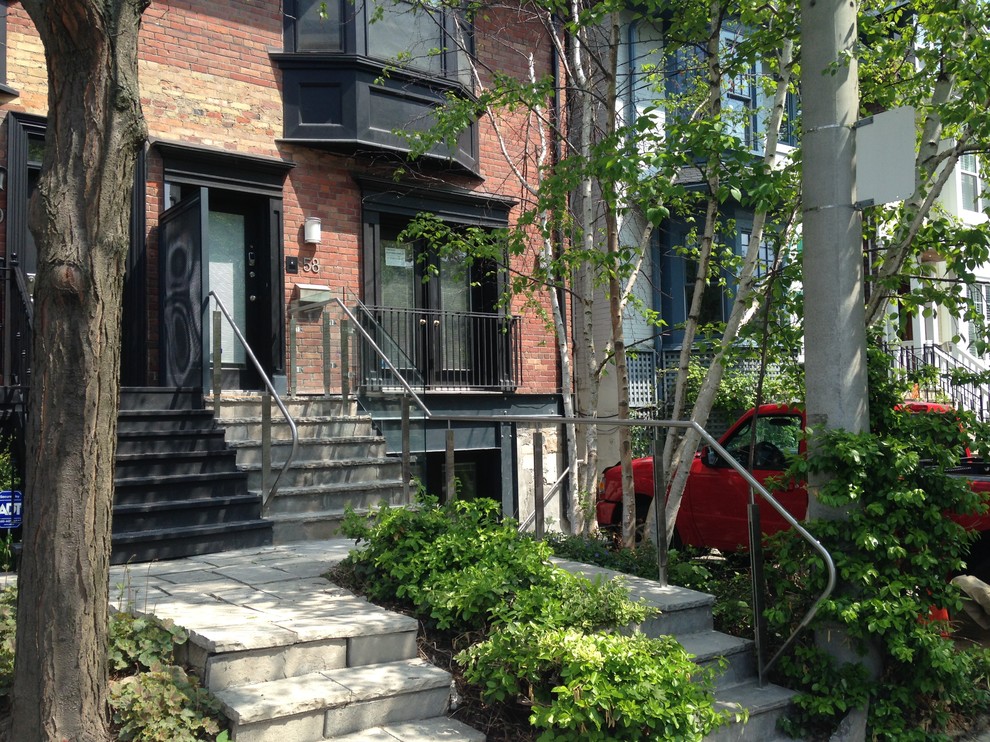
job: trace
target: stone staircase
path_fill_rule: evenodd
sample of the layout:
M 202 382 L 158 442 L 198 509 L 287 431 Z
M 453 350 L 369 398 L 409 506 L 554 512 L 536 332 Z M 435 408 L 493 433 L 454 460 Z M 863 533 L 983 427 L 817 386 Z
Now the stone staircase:
M 409 742 L 444 739 L 483 742 L 484 734 L 448 718 L 452 680 L 450 674 L 417 657 L 417 620 L 382 609 L 327 581 L 321 576 L 354 545 L 349 541 L 340 540 L 213 554 L 135 567 L 133 574 L 118 566 L 110 577 L 114 608 L 171 620 L 188 631 L 189 639 L 177 647 L 177 661 L 191 667 L 221 703 L 235 742 L 319 742 L 323 740 Z
M 638 628 L 648 636 L 671 635 L 703 666 L 714 666 L 724 659 L 726 666 L 717 677 L 715 691 L 717 708 L 735 713 L 746 710 L 748 718 L 745 722 L 738 720 L 717 730 L 707 738 L 713 742 L 774 742 L 791 739 L 776 730 L 776 722 L 787 710 L 794 692 L 772 684 L 759 686 L 753 641 L 727 635 L 714 630 L 712 612 L 713 596 L 677 586 L 662 587 L 655 582 L 576 562 L 554 559 L 558 566 L 589 578 L 620 579 L 625 583 L 633 600 L 643 600 L 661 611 Z
M 154 387 L 121 389 L 115 469 L 115 483 L 112 542 L 114 563 L 163 559 L 269 544 L 272 538 L 272 525 L 262 518 L 262 502 L 257 493 L 249 493 L 246 475 L 236 467 L 235 453 L 225 445 L 223 429 L 218 428 L 210 411 L 204 409 L 200 390 Z
M 386 501 L 390 505 L 403 505 L 400 459 L 386 456 L 386 442 L 373 429 L 370 416 L 358 414 L 352 402 L 345 410 L 340 397 L 294 397 L 283 401 L 297 425 L 299 444 L 295 459 L 280 481 L 278 493 L 265 506 L 265 517 L 273 523 L 275 544 L 331 538 L 337 534 L 347 505 L 361 513 Z M 262 402 L 259 396 L 233 396 L 223 395 L 216 417 L 225 430 L 227 444 L 237 452 L 236 458 L 238 469 L 247 472 L 249 491 L 262 497 Z M 282 414 L 272 402 L 272 469 L 269 487 L 288 456 L 291 448 L 291 434 Z

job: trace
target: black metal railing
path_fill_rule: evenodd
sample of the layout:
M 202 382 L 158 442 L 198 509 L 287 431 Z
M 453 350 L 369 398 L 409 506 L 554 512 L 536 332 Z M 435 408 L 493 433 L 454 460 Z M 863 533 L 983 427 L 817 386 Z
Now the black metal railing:
M 439 391 L 514 391 L 519 385 L 521 377 L 521 340 L 519 317 L 488 313 L 409 309 L 365 305 L 357 315 L 362 325 L 388 355 L 390 360 L 406 379 L 416 379 L 416 386 Z M 393 383 L 394 375 L 375 372 L 380 368 L 377 358 L 360 358 L 361 385 L 369 391 L 381 391 L 385 385 Z
M 985 385 L 970 383 L 953 383 L 953 371 L 975 372 L 979 370 L 957 359 L 936 345 L 927 344 L 919 347 L 903 345 L 891 351 L 897 368 L 910 372 L 918 372 L 930 367 L 936 372 L 928 385 L 919 390 L 929 395 L 940 395 L 943 399 L 950 400 L 955 407 L 971 411 L 982 421 L 990 420 L 990 389 Z
M 27 388 L 30 384 L 32 365 L 33 321 L 33 304 L 27 277 L 18 265 L 7 268 L 6 315 L 7 325 L 5 329 L 6 339 L 4 345 L 7 355 L 3 360 L 4 386 Z

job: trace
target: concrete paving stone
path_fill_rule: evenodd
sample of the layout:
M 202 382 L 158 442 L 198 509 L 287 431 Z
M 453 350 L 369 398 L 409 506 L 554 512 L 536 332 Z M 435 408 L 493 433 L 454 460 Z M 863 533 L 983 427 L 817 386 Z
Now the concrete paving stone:
M 162 618 L 169 618 L 179 625 L 189 629 L 200 629 L 230 625 L 258 625 L 266 623 L 259 614 L 251 610 L 212 599 L 207 602 L 184 602 L 171 595 L 168 600 L 148 606 L 149 611 Z
M 266 584 L 264 588 L 266 592 L 281 597 L 292 599 L 302 596 L 326 592 L 334 594 L 344 590 L 322 577 L 314 577 L 285 580 L 283 584 Z
M 175 596 L 184 596 L 211 598 L 215 595 L 220 595 L 230 591 L 245 587 L 244 584 L 222 578 L 218 578 L 211 581 L 198 582 L 187 584 L 162 584 L 161 589 Z
M 259 562 L 259 564 L 286 572 L 298 578 L 307 578 L 320 577 L 326 574 L 336 565 L 337 561 L 330 561 L 320 560 L 312 557 L 292 558 L 282 556 L 270 561 Z
M 159 575 L 158 578 L 165 583 L 170 583 L 177 586 L 188 587 L 200 585 L 208 586 L 215 583 L 230 582 L 230 579 L 221 575 L 213 569 L 202 569 L 183 573 L 172 573 Z
M 328 616 L 321 618 L 286 618 L 276 619 L 276 625 L 295 634 L 303 641 L 313 641 L 323 639 L 368 635 L 376 638 L 380 635 L 406 631 L 416 631 L 417 627 L 415 620 L 409 617 L 377 611 L 369 611 L 359 614 L 352 612 L 348 615 Z
M 164 575 L 203 570 L 203 565 L 198 562 L 193 562 L 185 558 L 176 560 L 147 562 L 136 564 L 129 564 L 112 566 L 110 570 L 111 581 L 117 579 L 140 576 L 152 576 L 156 577 Z
M 315 619 L 338 616 L 352 612 L 363 614 L 368 613 L 387 613 L 384 609 L 362 598 L 348 594 L 338 596 L 322 595 L 303 599 L 297 602 L 286 599 L 274 603 L 263 611 L 269 616 L 275 618 L 292 618 Z M 255 606 L 249 606 L 257 610 L 263 610 Z
M 347 664 L 347 639 L 336 639 L 248 651 L 215 655 L 206 660 L 205 681 L 210 690 L 214 691 L 237 685 L 246 685 L 294 677 L 320 671 L 344 668 Z
M 445 713 L 449 702 L 449 689 L 434 689 L 376 698 L 376 699 L 329 708 L 326 713 L 325 736 L 347 734 L 378 725 L 387 725 Z
M 456 740 L 462 742 L 485 742 L 485 733 L 447 717 L 437 718 L 396 724 L 385 727 L 384 731 L 400 742 L 435 742 L 445 740 Z
M 348 689 L 355 697 L 364 701 L 391 696 L 397 693 L 406 693 L 443 687 L 449 694 L 450 674 L 422 659 L 411 660 L 372 666 L 354 667 L 345 670 L 324 673 Z
M 192 628 L 176 619 L 177 624 L 187 629 L 190 641 L 212 653 L 232 652 L 288 646 L 301 639 L 295 632 L 264 622 L 243 624 L 203 626 Z
M 325 714 L 321 711 L 317 710 L 293 717 L 261 721 L 247 726 L 238 728 L 236 732 L 236 742 L 310 742 L 323 739 L 323 731 L 325 724 Z
M 399 633 L 371 636 L 356 636 L 348 640 L 347 661 L 348 666 L 353 667 L 368 665 L 374 665 L 404 659 L 410 659 L 417 656 L 417 627 L 413 627 L 409 630 Z
M 327 738 L 333 742 L 397 742 L 398 738 L 381 727 L 369 728 L 354 733 L 341 736 L 334 736 Z
M 255 586 L 261 586 L 272 583 L 281 583 L 295 577 L 286 571 L 264 565 L 252 564 L 233 564 L 216 567 L 215 573 L 244 584 Z
M 137 586 L 123 587 L 119 589 L 110 588 L 110 606 L 116 611 L 126 611 L 133 608 L 147 612 L 153 606 L 171 600 L 171 596 L 155 586 Z
M 337 595 L 316 595 L 301 597 L 295 600 L 288 598 L 277 598 L 273 596 L 261 596 L 252 604 L 244 606 L 274 617 L 283 617 L 316 618 L 339 615 L 343 612 L 352 612 L 361 614 L 383 610 L 363 599 L 347 594 Z
M 353 550 L 360 548 L 353 539 L 339 538 L 318 541 L 304 542 L 293 548 L 294 553 L 302 555 L 312 555 L 333 563 L 341 561 Z
M 321 710 L 331 706 L 352 703 L 355 699 L 352 691 L 324 673 L 317 672 L 296 677 L 255 684 L 237 686 L 219 691 L 215 695 L 224 707 L 224 711 L 235 724 L 248 724 Z
M 230 586 L 210 592 L 210 596 L 226 603 L 252 609 L 254 604 L 259 601 L 266 599 L 264 591 L 248 585 L 238 584 L 231 584 Z
M 9 587 L 15 587 L 17 583 L 17 577 L 15 573 L 0 573 L 0 589 L 5 589 Z

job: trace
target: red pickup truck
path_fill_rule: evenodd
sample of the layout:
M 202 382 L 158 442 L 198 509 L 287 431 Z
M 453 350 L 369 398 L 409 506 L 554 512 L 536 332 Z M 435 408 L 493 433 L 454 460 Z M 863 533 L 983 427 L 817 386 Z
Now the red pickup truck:
M 694 457 L 675 525 L 675 540 L 687 545 L 735 550 L 748 543 L 747 507 L 749 499 L 748 485 L 741 475 L 709 447 L 703 447 Z M 732 425 L 719 442 L 740 464 L 748 465 L 753 419 L 757 418 L 753 475 L 761 484 L 773 477 L 781 477 L 788 458 L 804 451 L 804 417 L 801 411 L 790 406 L 773 404 L 750 410 Z M 621 529 L 622 506 L 621 467 L 616 465 L 605 470 L 599 488 L 596 506 L 597 522 L 605 530 Z M 651 457 L 632 460 L 636 497 L 637 523 L 644 522 L 653 494 L 653 461 Z M 771 492 L 787 511 L 800 521 L 806 517 L 808 494 L 803 482 L 793 482 L 788 486 Z M 788 527 L 786 521 L 758 495 L 762 531 L 770 535 Z M 970 479 L 974 490 L 990 493 L 990 479 L 984 465 L 961 466 L 955 473 Z M 990 513 L 978 516 L 953 517 L 963 525 L 974 530 L 990 531 Z M 906 403 L 903 408 L 918 412 L 947 412 L 952 408 L 931 403 Z

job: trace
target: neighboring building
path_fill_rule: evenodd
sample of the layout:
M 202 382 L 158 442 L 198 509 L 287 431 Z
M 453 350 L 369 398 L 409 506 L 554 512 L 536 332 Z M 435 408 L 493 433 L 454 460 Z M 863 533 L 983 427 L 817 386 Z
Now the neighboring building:
M 624 339 L 630 354 L 630 406 L 644 414 L 665 416 L 684 336 L 683 326 L 687 317 L 697 273 L 697 260 L 685 251 L 704 222 L 704 213 L 672 213 L 652 228 L 651 240 L 641 264 L 635 286 L 636 301 L 628 304 L 624 316 Z M 650 114 L 661 132 L 669 116 L 677 116 L 679 97 L 705 75 L 705 63 L 697 46 L 686 45 L 672 53 L 666 51 L 662 25 L 633 19 L 626 24 L 619 50 L 620 88 L 624 90 L 622 110 L 627 119 Z M 724 133 L 739 140 L 741 150 L 756 160 L 764 155 L 765 127 L 771 101 L 766 97 L 768 70 L 756 62 L 723 81 Z M 720 323 L 728 318 L 734 297 L 735 267 L 730 263 L 747 252 L 754 213 L 731 200 L 722 206 L 720 232 L 711 258 L 719 279 L 711 282 L 704 296 L 701 323 Z M 789 95 L 778 148 L 782 162 L 796 143 L 796 101 Z M 616 411 L 615 373 L 603 377 L 599 415 L 605 418 Z M 745 31 L 727 21 L 721 35 L 722 53 L 733 54 Z M 684 167 L 678 180 L 687 189 L 701 191 L 708 189 L 700 168 Z M 598 346 L 605 347 L 612 334 L 605 301 L 596 316 Z M 599 439 L 600 463 L 606 467 L 619 459 L 615 439 L 604 435 Z M 626 217 L 622 228 L 626 244 L 635 244 L 644 227 L 634 215 Z M 758 274 L 773 261 L 772 248 L 764 241 Z M 699 340 L 696 356 L 703 362 L 710 356 Z M 662 320 L 662 328 L 647 321 L 649 311 Z
M 975 324 L 963 317 L 955 316 L 944 307 L 929 304 L 926 310 L 909 313 L 901 311 L 897 323 L 888 324 L 887 340 L 897 346 L 896 355 L 900 367 L 913 368 L 920 364 L 934 366 L 940 373 L 940 382 L 935 389 L 916 389 L 918 396 L 937 396 L 976 412 L 984 419 L 990 419 L 990 386 L 968 384 L 953 386 L 946 375 L 954 369 L 982 372 L 990 370 L 990 356 L 980 353 L 974 344 L 978 330 Z M 961 157 L 940 195 L 939 206 L 949 215 L 964 224 L 974 226 L 990 224 L 986 161 L 976 154 L 966 154 Z M 990 264 L 985 264 L 974 270 L 976 281 L 966 287 L 967 294 L 983 317 L 990 320 Z M 930 264 L 936 279 L 955 278 L 946 273 L 945 263 L 936 251 L 922 255 L 922 261 Z M 910 288 L 919 288 L 921 281 L 912 278 Z
M 467 54 L 473 38 L 461 34 L 448 9 L 416 14 L 403 2 L 344 3 L 315 0 L 154 0 L 144 15 L 139 52 L 141 99 L 150 134 L 136 177 L 125 293 L 122 383 L 131 387 L 192 387 L 210 390 L 211 323 L 201 310 L 211 289 L 222 298 L 275 386 L 302 394 L 321 393 L 325 386 L 320 310 L 299 313 L 300 302 L 342 298 L 436 416 L 559 413 L 562 381 L 552 342 L 534 313 L 513 314 L 498 303 L 505 272 L 432 253 L 422 244 L 397 240 L 404 226 L 419 212 L 429 212 L 456 226 L 502 227 L 514 222 L 523 190 L 508 177 L 484 119 L 463 132 L 455 144 L 409 162 L 409 144 L 395 130 L 423 127 L 444 95 L 472 96 Z M 6 67 L 0 70 L 6 186 L 0 198 L 6 217 L 0 239 L 4 261 L 3 385 L 9 389 L 29 384 L 29 356 L 23 346 L 25 306 L 37 255 L 26 221 L 26 203 L 37 181 L 44 144 L 47 99 L 43 49 L 26 14 L 17 2 L 0 4 Z M 456 465 L 463 496 L 493 496 L 510 512 L 529 512 L 529 456 L 513 424 L 456 424 Z M 352 352 L 350 383 L 396 451 L 394 379 L 380 374 L 384 365 L 357 334 Z M 413 442 L 420 477 L 432 493 L 443 489 L 445 422 L 414 427 Z M 475 21 L 499 28 L 547 70 L 553 54 L 538 30 L 500 8 Z M 224 390 L 259 390 L 260 382 L 229 330 L 222 330 Z M 476 50 L 489 70 L 521 68 L 510 44 Z M 331 334 L 332 389 L 341 389 L 338 335 Z

